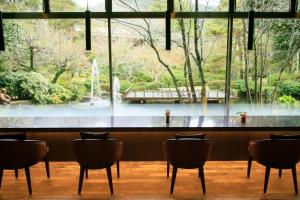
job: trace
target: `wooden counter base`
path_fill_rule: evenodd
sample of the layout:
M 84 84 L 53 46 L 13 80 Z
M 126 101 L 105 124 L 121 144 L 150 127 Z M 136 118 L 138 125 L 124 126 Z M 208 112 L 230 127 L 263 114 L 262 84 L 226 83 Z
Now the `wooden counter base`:
M 183 132 L 171 132 L 167 131 L 161 132 L 155 132 L 110 132 L 110 138 L 120 139 L 123 143 L 123 149 L 122 160 L 131 161 L 156 161 L 163 160 L 162 147 L 162 141 L 169 138 L 173 138 L 176 133 L 183 133 Z M 269 138 L 270 134 L 275 133 L 294 134 L 298 132 L 282 132 L 276 131 L 263 132 L 249 131 L 245 132 L 235 131 L 230 132 L 220 131 L 216 132 L 210 131 L 206 131 L 206 136 L 213 141 L 213 147 L 210 159 L 213 160 L 248 160 L 248 152 L 247 150 L 249 141 L 252 140 Z M 27 132 L 28 138 L 33 139 L 45 140 L 48 141 L 50 148 L 49 159 L 53 161 L 70 161 L 74 160 L 74 156 L 72 146 L 72 140 L 79 138 L 79 132 Z M 190 132 L 184 132 L 186 134 L 195 134 L 200 132 L 192 131 Z

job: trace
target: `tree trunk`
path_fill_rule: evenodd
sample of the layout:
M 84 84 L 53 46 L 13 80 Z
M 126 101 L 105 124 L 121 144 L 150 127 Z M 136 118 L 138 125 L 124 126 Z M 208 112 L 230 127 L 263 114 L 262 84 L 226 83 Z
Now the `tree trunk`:
M 61 68 L 60 70 L 56 72 L 54 77 L 52 81 L 53 84 L 55 84 L 58 80 L 61 75 L 66 71 L 65 69 Z
M 199 46 L 198 21 L 198 20 L 196 17 L 194 20 L 194 45 L 196 58 L 196 62 L 199 72 L 201 84 L 201 103 L 204 105 L 208 104 L 207 103 L 206 88 L 206 84 L 203 67 L 202 62 L 202 56 L 201 56 L 198 48 Z M 197 13 L 198 9 L 198 0 L 195 0 L 195 10 Z M 202 45 L 202 44 L 203 43 L 199 44 Z
M 187 69 L 190 86 L 192 95 L 192 102 L 195 103 L 197 102 L 197 99 L 194 84 L 192 73 L 192 70 L 190 58 L 189 52 L 190 54 L 189 48 L 187 44 L 186 35 L 187 35 L 186 32 L 185 28 L 184 19 L 180 18 L 178 21 L 180 26 L 182 39 L 183 48 L 186 62 Z M 182 9 L 181 0 L 179 0 L 180 4 L 180 11 L 184 10 Z
M 246 26 L 245 21 L 246 20 L 242 19 L 243 29 L 243 43 L 244 65 L 245 69 L 244 70 L 245 77 L 244 75 L 245 86 L 247 93 L 247 100 L 251 105 L 252 101 L 251 92 L 249 86 L 249 76 L 248 78 L 249 72 L 249 59 L 247 51 L 247 42 Z
M 188 98 L 190 102 L 191 103 L 190 99 L 191 101 L 191 98 L 190 92 L 188 84 L 187 71 L 187 67 L 185 62 L 184 69 L 184 77 L 186 90 Z
M 30 52 L 30 71 L 34 71 L 34 47 L 30 46 L 29 48 Z
M 254 40 L 254 103 L 256 104 L 258 101 L 258 76 L 257 77 L 258 71 L 257 69 L 258 65 L 257 67 L 258 63 L 258 58 L 257 45 Z

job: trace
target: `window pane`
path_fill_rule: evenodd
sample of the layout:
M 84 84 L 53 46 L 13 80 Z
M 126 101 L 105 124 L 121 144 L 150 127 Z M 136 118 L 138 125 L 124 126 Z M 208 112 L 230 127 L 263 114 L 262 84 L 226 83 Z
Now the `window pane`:
M 89 10 L 94 11 L 99 11 L 97 12 L 104 11 L 105 5 L 104 0 L 100 0 L 94 1 L 96 0 L 51 0 L 51 11 L 60 12 L 64 11 L 66 12 L 77 11 L 81 12 L 87 10 L 87 1 L 88 1 L 88 4 Z
M 110 109 L 110 105 L 108 100 L 109 90 L 107 72 L 107 43 L 105 38 L 98 34 L 105 26 L 105 22 L 93 22 L 92 27 L 93 34 L 92 43 L 93 50 L 90 52 L 85 51 L 85 37 L 84 20 L 4 20 L 6 45 L 6 51 L 0 53 L 0 88 L 5 88 L 7 92 L 13 99 L 13 103 L 8 107 L 0 107 L 1 116 L 80 116 L 109 115 Z M 93 64 L 94 58 L 98 65 Z M 94 76 L 91 75 L 94 70 Z M 100 31 L 94 27 L 95 25 Z
M 228 0 L 179 0 L 175 0 L 175 10 L 178 11 L 185 11 L 183 12 L 195 11 L 196 9 L 196 2 L 198 1 L 198 11 L 202 12 L 205 11 L 228 11 Z
M 199 60 L 197 60 L 195 53 L 193 31 L 193 20 L 180 20 L 180 24 L 184 26 L 184 41 L 182 35 L 182 28 L 177 20 L 172 20 L 172 51 L 165 51 L 165 40 L 164 19 L 139 20 L 124 19 L 115 21 L 113 29 L 113 59 L 114 77 L 115 81 L 119 86 L 115 85 L 114 88 L 120 88 L 120 92 L 114 94 L 116 104 L 115 108 L 118 115 L 164 115 L 165 109 L 170 109 L 173 115 L 224 115 L 224 90 L 226 46 L 226 20 L 198 20 L 198 32 L 200 33 L 198 42 Z M 200 62 L 201 72 L 203 72 L 204 80 L 202 80 L 196 60 Z M 201 95 L 202 91 L 204 93 L 202 102 Z M 128 110 L 133 108 L 134 112 Z
M 237 1 L 236 11 L 250 11 L 252 6 L 254 11 L 261 12 L 273 12 L 277 11 L 280 12 L 285 12 L 289 11 L 290 4 L 290 0 L 279 0 L 281 1 L 275 0 L 266 1 L 256 0 L 251 1 L 245 0 L 240 0 L 242 1 Z
M 42 0 L 35 0 L 19 1 L 4 0 L 0 1 L 0 10 L 3 12 L 24 12 L 29 11 L 33 12 L 34 11 L 42 11 Z
M 248 20 L 235 19 L 234 38 L 232 81 L 232 92 L 236 93 L 239 97 L 238 101 L 232 102 L 231 114 L 236 114 L 237 112 L 246 111 L 253 115 L 300 115 L 299 102 L 300 97 L 299 95 L 300 87 L 299 80 L 299 74 L 300 26 L 298 19 L 255 19 L 255 43 L 253 51 L 247 51 L 248 27 Z
M 141 1 L 133 0 L 113 0 L 112 3 L 113 11 L 127 11 L 125 12 L 134 11 L 138 12 L 153 11 L 165 11 L 167 7 L 167 0 L 145 0 Z

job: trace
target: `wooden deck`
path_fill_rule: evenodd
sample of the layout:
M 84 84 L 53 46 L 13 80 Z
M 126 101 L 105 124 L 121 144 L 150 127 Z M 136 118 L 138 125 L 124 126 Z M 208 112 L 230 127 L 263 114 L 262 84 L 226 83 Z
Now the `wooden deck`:
M 172 90 L 155 90 L 135 91 L 129 90 L 124 94 L 123 99 L 123 100 L 139 102 L 144 103 L 148 101 L 152 101 L 161 102 L 170 101 L 179 102 L 179 98 L 177 92 Z M 214 102 L 219 103 L 224 101 L 225 97 L 225 93 L 220 91 L 209 91 L 206 93 L 207 101 L 210 102 Z M 185 91 L 181 91 L 182 99 L 185 103 L 189 101 L 188 93 Z M 201 93 L 200 91 L 196 91 L 196 96 L 198 100 L 199 102 L 201 98 Z M 232 99 L 236 99 L 238 98 L 232 95 L 229 97 Z
M 192 170 L 178 169 L 177 178 L 173 196 L 169 195 L 170 185 L 170 178 L 166 178 L 166 166 L 165 162 L 130 162 L 120 161 L 120 179 L 116 179 L 116 166 L 112 167 L 114 195 L 110 195 L 105 170 L 89 170 L 89 179 L 84 179 L 82 191 L 82 195 L 77 195 L 77 191 L 79 172 L 79 167 L 77 163 L 73 162 L 50 162 L 51 176 L 50 180 L 46 178 L 44 163 L 40 163 L 31 168 L 31 175 L 33 194 L 30 198 L 28 194 L 24 170 L 19 170 L 19 179 L 15 179 L 13 171 L 4 171 L 2 185 L 0 192 L 0 200 L 26 200 L 30 199 L 39 200 L 105 200 L 111 199 L 120 200 L 189 200 L 199 199 L 204 200 L 283 200 L 300 200 L 300 195 L 294 195 L 293 181 L 290 170 L 283 170 L 283 174 L 282 179 L 278 178 L 278 170 L 271 170 L 268 190 L 266 195 L 263 194 L 263 185 L 265 168 L 253 161 L 251 177 L 246 177 L 247 161 L 227 162 L 207 162 L 205 166 L 205 173 L 207 193 L 203 195 L 201 189 L 201 182 L 197 175 L 197 170 Z M 298 164 L 298 178 L 300 172 Z

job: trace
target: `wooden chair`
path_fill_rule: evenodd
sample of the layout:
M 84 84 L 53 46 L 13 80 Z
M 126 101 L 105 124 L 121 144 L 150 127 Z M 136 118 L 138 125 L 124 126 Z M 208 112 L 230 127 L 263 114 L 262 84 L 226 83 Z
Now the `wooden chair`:
M 249 155 L 255 160 L 266 167 L 264 186 L 264 193 L 266 193 L 267 189 L 270 171 L 271 168 L 282 169 L 292 169 L 293 178 L 295 193 L 298 193 L 297 179 L 296 170 L 296 165 L 300 159 L 300 140 L 295 140 L 281 139 L 275 140 L 267 139 L 265 140 L 250 141 L 249 146 Z
M 190 135 L 182 134 L 175 134 L 174 138 L 178 140 L 179 139 L 185 139 L 192 138 L 201 139 L 205 139 L 205 135 L 206 135 L 205 133 L 201 133 L 199 134 L 194 134 Z M 163 141 L 162 145 L 163 155 L 167 162 L 167 178 L 169 178 L 170 164 L 170 163 L 166 158 L 166 154 L 165 141 Z M 199 170 L 199 178 L 200 176 L 200 168 Z
M 17 132 L 13 133 L 0 133 L 0 139 L 11 139 L 23 141 L 21 140 L 27 140 L 26 133 L 22 132 Z M 46 169 L 47 178 L 50 178 L 50 176 L 49 161 L 47 156 L 47 155 L 41 160 L 44 160 Z M 18 178 L 18 169 L 15 169 L 15 177 Z M 49 152 L 49 148 L 47 143 L 47 153 Z
M 116 161 L 120 159 L 122 151 L 122 142 L 112 139 L 103 140 L 97 139 L 77 139 L 73 141 L 73 145 L 76 159 L 80 166 L 80 173 L 78 190 L 78 194 L 81 194 L 84 172 L 88 169 L 106 169 L 109 183 L 110 189 L 111 194 L 113 194 L 113 188 L 111 171 L 111 167 Z
M 197 139 L 191 138 L 189 139 L 182 139 L 178 140 L 174 139 L 168 139 L 165 143 L 166 156 L 169 161 L 173 167 L 173 171 L 172 176 L 170 193 L 173 194 L 175 183 L 177 171 L 178 168 L 191 169 L 195 168 L 200 169 L 199 173 L 201 180 L 203 193 L 206 193 L 205 181 L 204 172 L 204 167 L 203 169 L 205 163 L 208 159 L 211 151 L 211 147 L 212 143 L 209 139 Z
M 109 132 L 80 132 L 81 139 L 100 139 L 107 140 L 109 136 Z M 120 178 L 120 161 L 118 160 L 116 161 L 117 171 L 117 177 Z M 86 169 L 85 174 L 86 178 L 88 178 L 88 169 Z
M 270 139 L 274 140 L 281 139 L 300 139 L 300 135 L 295 134 L 291 135 L 287 135 L 275 134 L 271 134 L 270 137 Z M 253 158 L 249 155 L 248 161 L 247 174 L 248 179 L 250 176 L 252 162 Z M 279 169 L 279 176 L 281 179 L 282 173 L 282 169 Z M 249 152 L 249 148 L 248 146 L 248 150 Z
M 45 141 L 29 140 L 9 140 L 1 139 L 0 142 L 0 188 L 1 186 L 2 178 L 3 174 L 3 170 L 25 169 L 26 176 L 29 193 L 31 195 L 32 193 L 30 173 L 29 167 L 38 163 L 41 159 L 45 157 L 47 153 L 47 145 Z

